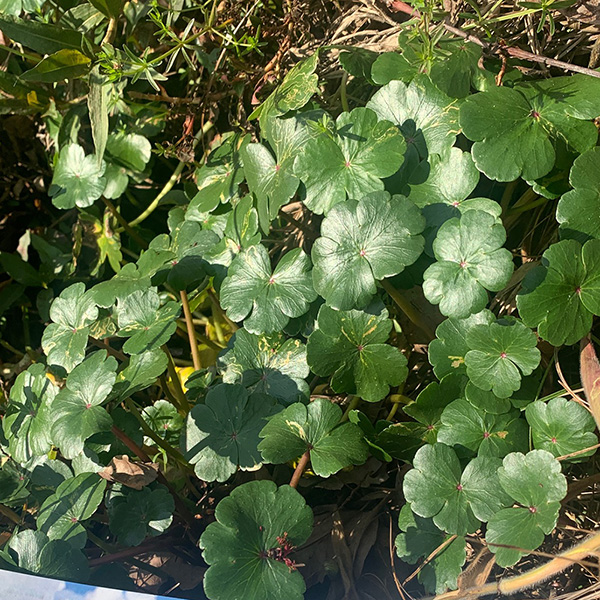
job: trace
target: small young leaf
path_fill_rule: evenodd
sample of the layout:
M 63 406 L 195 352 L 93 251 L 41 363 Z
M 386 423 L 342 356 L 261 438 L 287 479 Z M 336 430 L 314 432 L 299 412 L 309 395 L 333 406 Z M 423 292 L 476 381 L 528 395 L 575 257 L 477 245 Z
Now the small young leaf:
M 303 153 L 296 158 L 294 172 L 304 183 L 306 190 L 304 201 L 307 207 L 317 214 L 326 214 L 337 204 L 344 201 L 347 197 L 355 199 L 360 198 L 371 192 L 383 190 L 384 185 L 380 178 L 392 176 L 401 166 L 406 145 L 396 127 L 388 121 L 378 119 L 376 114 L 370 109 L 359 107 L 349 113 L 343 112 L 335 122 L 335 134 L 327 131 L 308 141 Z
M 425 243 L 421 234 L 425 224 L 423 217 L 413 203 L 401 196 L 391 196 L 386 192 L 377 192 L 364 197 L 361 201 L 349 200 L 333 208 L 321 224 L 321 237 L 313 245 L 312 256 L 314 264 L 313 277 L 315 288 L 331 307 L 341 310 L 361 308 L 368 304 L 376 291 L 376 281 L 398 274 L 407 266 L 413 264 L 422 252 Z
M 483 390 L 491 390 L 497 397 L 506 398 L 521 387 L 521 375 L 530 375 L 540 362 L 540 353 L 537 347 L 537 339 L 534 333 L 526 326 L 516 320 L 511 322 L 485 324 L 473 326 L 467 334 L 467 342 L 470 349 L 465 358 L 467 373 L 472 383 Z
M 136 546 L 140 544 L 149 536 L 157 536 L 162 534 L 171 524 L 175 507 L 173 498 L 166 488 L 159 486 L 152 488 L 146 487 L 140 490 L 128 490 L 120 494 L 112 494 L 108 503 L 109 515 L 109 526 L 112 533 L 117 536 L 118 542 L 125 546 Z
M 405 380 L 408 373 L 406 359 L 398 349 L 386 343 L 393 325 L 387 311 L 380 302 L 375 302 L 363 311 L 336 311 L 325 305 L 321 306 L 318 316 L 317 327 L 308 340 L 307 348 L 309 365 L 315 374 L 326 376 L 333 374 L 331 385 L 334 391 L 355 394 L 369 402 L 379 401 L 387 395 L 391 386 L 398 386 Z
M 530 327 L 537 327 L 539 336 L 555 346 L 575 343 L 587 334 L 591 328 L 593 315 L 600 314 L 600 240 L 590 240 L 582 247 L 576 240 L 564 240 L 550 246 L 543 255 L 542 265 L 527 274 L 523 282 L 523 290 L 517 297 L 517 306 L 523 322 Z
M 81 208 L 89 207 L 103 194 L 107 180 L 103 177 L 105 169 L 105 162 L 98 163 L 95 155 L 85 155 L 84 149 L 77 144 L 70 144 L 60 150 L 58 159 L 49 191 L 53 203 L 57 208 L 68 209 L 77 206 Z
M 175 406 L 166 400 L 158 400 L 151 406 L 145 407 L 142 413 L 143 419 L 154 432 L 160 437 L 172 445 L 177 445 L 179 440 L 180 433 L 184 425 L 183 417 L 180 415 Z M 153 443 L 150 439 L 148 443 Z
M 466 545 L 464 537 L 458 537 L 453 541 L 445 544 L 450 536 L 439 529 L 431 519 L 425 519 L 413 513 L 409 504 L 405 504 L 399 512 L 398 523 L 401 532 L 395 539 L 396 552 L 403 561 L 409 564 L 415 564 L 421 559 L 428 558 L 445 543 L 444 548 L 429 561 L 419 573 L 418 578 L 428 592 L 441 594 L 449 588 L 454 589 L 457 585 L 457 579 L 466 560 Z
M 89 326 L 98 318 L 98 309 L 94 301 L 91 291 L 85 292 L 85 283 L 75 283 L 62 291 L 59 297 L 54 300 L 50 309 L 50 318 L 54 322 L 47 326 L 42 337 L 42 347 L 47 357 L 48 364 L 62 366 L 68 373 L 84 359 L 89 332 Z
M 219 357 L 218 364 L 223 376 L 223 382 L 232 384 L 240 383 L 252 392 L 266 394 L 275 398 L 284 404 L 308 400 L 309 389 L 305 379 L 310 373 L 306 357 L 306 347 L 298 340 L 288 339 L 281 333 L 266 335 L 254 335 L 241 328 L 232 337 L 226 351 Z
M 229 600 L 234 597 L 249 600 L 302 600 L 306 588 L 303 578 L 294 565 L 293 558 L 288 558 L 291 552 L 306 541 L 311 533 L 313 519 L 312 512 L 299 492 L 288 486 L 277 487 L 272 481 L 264 480 L 245 483 L 236 488 L 218 504 L 215 513 L 216 521 L 208 525 L 200 540 L 204 559 L 210 566 L 204 577 L 204 590 L 210 600 Z
M 546 403 L 537 401 L 528 405 L 525 412 L 528 423 L 531 427 L 534 448 L 545 450 L 557 457 L 566 455 L 583 450 L 597 444 L 598 440 L 593 432 L 596 426 L 593 416 L 581 405 L 563 398 L 555 398 Z M 568 459 L 575 463 L 594 454 L 595 449 Z
M 82 452 L 85 440 L 94 434 L 110 430 L 113 422 L 111 417 L 101 405 L 109 395 L 116 378 L 117 360 L 112 357 L 107 357 L 106 351 L 98 351 L 92 354 L 72 371 L 67 378 L 65 386 L 55 398 L 52 406 L 53 420 L 51 431 L 51 438 L 60 449 L 63 455 L 68 458 L 73 458 Z
M 479 456 L 470 461 L 463 473 L 456 451 L 444 444 L 436 443 L 424 446 L 416 453 L 413 464 L 414 468 L 407 473 L 404 479 L 403 490 L 407 501 L 412 503 L 412 510 L 420 516 L 427 518 L 433 517 L 434 524 L 447 533 L 462 535 L 475 531 L 480 525 L 480 521 L 488 521 L 497 511 L 510 503 L 510 499 L 499 485 L 497 471 L 501 464 L 500 458 Z
M 227 312 L 228 317 L 237 322 L 245 319 L 244 326 L 249 332 L 258 334 L 281 331 L 292 317 L 298 317 L 308 311 L 310 304 L 317 296 L 312 285 L 309 257 L 299 248 L 290 251 L 281 258 L 276 268 L 272 271 L 268 252 L 263 245 L 255 245 L 245 250 L 234 260 L 222 285 L 220 294 L 222 306 Z
M 93 515 L 103 499 L 106 486 L 106 481 L 93 473 L 86 473 L 65 481 L 59 485 L 55 493 L 48 498 L 42 505 L 37 516 L 37 527 L 48 536 L 50 540 L 61 540 L 69 542 L 74 548 L 83 548 L 87 540 L 87 534 L 81 522 L 87 520 Z
M 307 406 L 300 403 L 293 404 L 269 420 L 260 433 L 260 437 L 264 438 L 258 447 L 265 461 L 274 464 L 283 463 L 296 459 L 310 449 L 312 470 L 321 477 L 327 477 L 350 465 L 364 463 L 368 456 L 368 450 L 363 438 L 363 434 L 359 427 L 352 423 L 340 423 L 342 412 L 340 407 L 319 397 Z
M 433 249 L 437 262 L 430 266 L 424 273 L 423 291 L 428 300 L 434 304 L 439 304 L 440 311 L 446 316 L 463 318 L 482 310 L 488 302 L 487 290 L 499 291 L 508 283 L 513 271 L 512 254 L 502 246 L 506 239 L 506 233 L 503 226 L 490 214 L 477 210 L 470 210 L 461 215 L 460 219 L 454 218 L 447 221 L 441 226 L 433 245 Z
M 152 288 L 141 291 L 135 291 L 130 295 L 117 300 L 117 318 L 119 327 L 118 336 L 123 337 L 130 337 L 123 346 L 123 351 L 129 354 L 139 354 L 159 347 L 166 343 L 176 329 L 176 319 L 180 311 L 180 307 L 178 303 L 170 301 L 161 307 L 159 295 Z
M 140 172 L 144 170 L 151 157 L 151 151 L 152 147 L 148 139 L 140 134 L 119 132 L 120 133 L 111 133 L 108 138 L 106 149 L 108 153 L 114 161 L 132 171 Z
M 260 454 L 257 448 L 260 440 L 259 433 L 263 428 L 267 418 L 278 411 L 274 399 L 259 394 L 250 396 L 244 387 L 240 385 L 221 384 L 211 389 L 208 393 L 204 404 L 198 404 L 191 409 L 186 424 L 185 436 L 182 443 L 186 459 L 194 465 L 196 474 L 203 481 L 225 481 L 239 469 L 252 471 L 259 468 L 262 463 Z
M 435 375 L 440 379 L 450 373 L 457 373 L 466 374 L 465 356 L 469 349 L 466 338 L 470 328 L 476 325 L 492 323 L 495 319 L 493 313 L 485 309 L 464 319 L 454 318 L 449 318 L 442 322 L 436 330 L 436 339 L 432 340 L 428 348 L 429 361 L 433 366 Z

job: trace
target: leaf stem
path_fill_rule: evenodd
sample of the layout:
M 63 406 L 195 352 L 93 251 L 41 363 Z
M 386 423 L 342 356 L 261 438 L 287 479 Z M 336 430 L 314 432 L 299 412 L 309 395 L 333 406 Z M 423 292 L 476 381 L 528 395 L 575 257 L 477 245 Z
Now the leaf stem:
M 187 163 L 183 161 L 180 161 L 169 179 L 151 203 L 139 216 L 129 223 L 129 227 L 133 227 L 139 224 L 148 218 L 158 206 L 160 202 L 171 190 L 177 182 Z M 207 121 L 199 132 L 194 137 L 192 144 L 192 149 L 195 149 L 201 137 L 209 131 L 213 127 L 213 123 L 211 121 Z
M 181 290 L 180 293 L 189 341 L 194 368 L 196 370 L 201 370 L 201 364 L 197 341 L 196 339 L 192 316 L 188 296 L 186 290 Z
M 307 449 L 299 461 L 290 481 L 290 487 L 297 488 L 301 477 L 308 464 L 310 460 L 310 449 Z
M 117 221 L 121 226 L 123 231 L 124 231 L 138 243 L 138 245 L 144 249 L 148 249 L 148 243 L 130 226 L 111 201 L 103 196 L 100 197 L 107 208 L 108 208 Z
M 22 525 L 22 520 L 20 516 L 10 508 L 4 505 L 5 504 L 0 504 L 0 514 L 11 520 L 14 524 L 18 525 Z
M 112 15 L 109 20 L 108 26 L 105 35 L 100 44 L 102 46 L 105 44 L 110 44 L 114 39 L 116 34 L 117 22 L 117 18 Z
M 341 424 L 349 419 L 349 415 L 351 411 L 357 408 L 360 403 L 361 399 L 358 395 L 349 395 L 350 401 L 340 421 Z
M 348 100 L 347 92 L 348 72 L 344 71 L 341 82 L 340 87 L 340 99 L 343 111 L 346 112 L 350 112 Z
M 384 279 L 380 281 L 383 288 L 402 311 L 411 322 L 425 333 L 430 340 L 435 338 L 435 335 L 431 328 L 425 323 L 418 313 L 413 307 L 411 303 L 403 297 L 401 293 L 393 287 L 389 280 Z

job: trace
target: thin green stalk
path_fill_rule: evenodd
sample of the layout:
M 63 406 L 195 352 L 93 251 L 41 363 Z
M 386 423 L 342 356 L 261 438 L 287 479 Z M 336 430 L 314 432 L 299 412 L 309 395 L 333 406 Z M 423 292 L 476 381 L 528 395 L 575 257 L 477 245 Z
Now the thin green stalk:
M 342 108 L 344 112 L 350 112 L 348 101 L 347 92 L 348 72 L 344 71 L 341 82 L 340 87 L 340 97 Z
M 354 395 L 350 395 L 350 401 L 342 417 L 340 422 L 344 422 L 349 419 L 349 415 L 351 411 L 356 409 L 361 401 L 361 397 Z
M 181 290 L 180 294 L 185 320 L 194 368 L 196 370 L 201 370 L 201 365 L 200 358 L 191 311 L 188 297 L 186 290 Z
M 212 349 L 220 352 L 224 348 L 226 347 L 226 344 L 220 344 L 215 342 L 204 335 L 195 330 L 195 336 L 197 341 L 207 346 Z M 182 331 L 187 331 L 186 325 L 179 320 L 177 323 L 178 328 Z M 193 361 L 189 363 L 193 365 Z
M 130 228 L 139 224 L 148 218 L 156 209 L 161 201 L 172 189 L 177 182 L 187 163 L 182 161 L 180 161 L 170 178 L 147 208 L 136 218 L 128 224 Z M 192 144 L 192 149 L 195 149 L 201 138 L 204 135 L 213 127 L 213 122 L 207 121 L 200 131 L 195 135 Z
M 101 196 L 102 201 L 110 211 L 122 228 L 132 239 L 136 241 L 141 248 L 146 249 L 148 248 L 148 244 L 127 222 L 114 205 L 111 201 L 103 196 Z

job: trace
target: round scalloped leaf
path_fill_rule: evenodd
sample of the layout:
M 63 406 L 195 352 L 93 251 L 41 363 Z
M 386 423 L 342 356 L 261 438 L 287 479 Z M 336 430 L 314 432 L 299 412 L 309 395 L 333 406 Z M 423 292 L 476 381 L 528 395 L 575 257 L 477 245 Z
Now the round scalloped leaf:
M 483 390 L 491 391 L 500 398 L 508 398 L 521 387 L 521 377 L 531 374 L 540 362 L 540 353 L 537 347 L 537 339 L 534 333 L 527 327 L 518 321 L 512 320 L 495 323 L 478 325 L 471 328 L 467 334 L 467 342 L 470 349 L 465 358 L 467 369 L 467 374 L 472 383 Z
M 25 530 L 13 535 L 8 542 L 8 554 L 22 570 L 35 574 L 61 580 L 84 581 L 88 579 L 89 575 L 88 561 L 85 555 L 78 549 L 63 540 L 50 540 L 42 531 Z
M 525 413 L 531 429 L 534 448 L 546 450 L 556 457 L 563 456 L 583 450 L 597 444 L 598 440 L 594 432 L 596 425 L 593 416 L 582 406 L 573 401 L 562 398 L 554 398 L 547 403 L 536 401 L 527 406 Z M 595 449 L 588 451 L 566 460 L 577 462 L 594 454 Z
M 342 412 L 340 407 L 323 398 L 318 398 L 307 406 L 301 403 L 293 404 L 270 419 L 260 433 L 262 440 L 258 447 L 265 462 L 278 464 L 297 459 L 309 449 L 312 469 L 320 477 L 328 477 L 349 466 L 363 464 L 368 456 L 368 451 L 361 428 L 351 422 L 340 423 Z
M 281 332 L 268 335 L 254 335 L 241 328 L 232 337 L 227 348 L 217 361 L 225 383 L 240 383 L 251 391 L 266 394 L 275 398 L 285 404 L 307 400 L 309 396 L 309 389 L 305 379 L 310 373 L 306 356 L 306 346 L 298 340 L 288 339 Z
M 390 387 L 400 385 L 408 375 L 407 360 L 398 349 L 386 343 L 392 328 L 392 323 L 382 303 L 378 301 L 373 303 L 362 311 L 336 311 L 323 304 L 319 311 L 317 327 L 310 336 L 307 343 L 308 363 L 315 374 L 323 376 L 333 375 L 331 386 L 334 391 L 355 394 L 367 401 L 374 402 L 381 400 L 388 394 Z
M 501 510 L 489 520 L 486 539 L 491 550 L 495 553 L 498 564 L 502 566 L 510 566 L 518 561 L 521 556 L 527 553 L 511 548 L 504 548 L 493 544 L 513 546 L 527 550 L 535 550 L 543 541 L 545 535 L 550 533 L 555 527 L 561 501 L 567 493 L 567 484 L 565 476 L 561 472 L 561 466 L 551 453 L 541 450 L 533 450 L 525 455 L 521 453 L 511 453 L 503 459 L 503 466 L 497 471 L 501 486 L 509 496 L 522 506 Z
M 295 248 L 282 257 L 276 267 L 272 271 L 269 255 L 265 247 L 257 244 L 241 252 L 231 265 L 221 287 L 220 294 L 221 303 L 229 318 L 237 322 L 244 320 L 244 326 L 249 332 L 257 334 L 281 331 L 293 317 L 299 317 L 308 311 L 310 304 L 317 296 L 312 284 L 310 258 L 299 248 Z
M 106 308 L 112 307 L 118 298 L 122 299 L 136 291 L 147 289 L 151 286 L 150 276 L 143 276 L 134 263 L 128 263 L 121 268 L 121 271 L 110 279 L 96 284 L 88 291 L 97 305 Z
M 135 133 L 129 133 L 120 132 L 116 133 L 112 133 L 108 136 L 106 150 L 114 162 L 123 166 L 129 170 L 140 172 L 144 170 L 151 157 L 151 144 L 146 137 Z
M 94 301 L 91 291 L 85 292 L 85 283 L 75 283 L 62 291 L 59 297 L 54 300 L 50 308 L 50 317 L 53 322 L 47 326 L 42 337 L 42 346 L 49 365 L 59 365 L 69 372 L 84 359 L 89 332 L 89 327 L 98 317 L 98 309 Z
M 166 370 L 168 360 L 164 351 L 160 347 L 155 349 L 131 356 L 128 365 L 118 373 L 111 396 L 111 399 L 115 397 L 122 401 L 131 396 L 135 393 L 153 385 L 157 378 Z
M 415 564 L 421 559 L 426 559 L 435 552 L 435 556 L 424 565 L 418 576 L 419 580 L 424 586 L 427 592 L 441 594 L 449 588 L 454 590 L 457 585 L 457 579 L 466 560 L 466 545 L 464 537 L 459 537 L 447 544 L 450 536 L 439 529 L 431 519 L 425 519 L 413 513 L 409 504 L 405 504 L 399 512 L 398 523 L 401 532 L 395 539 L 396 552 L 403 561 L 409 564 Z M 436 551 L 444 544 L 442 551 Z
M 280 208 L 286 204 L 294 196 L 300 182 L 293 169 L 296 157 L 304 152 L 306 144 L 317 134 L 307 121 L 318 120 L 322 113 L 315 111 L 307 113 L 300 113 L 288 118 L 272 117 L 261 119 L 263 136 L 269 143 L 274 152 L 261 143 L 252 143 L 245 146 L 241 153 L 245 174 L 249 189 L 256 197 L 261 226 L 264 231 L 268 231 L 270 222 L 277 217 Z
M 466 339 L 467 333 L 472 326 L 480 324 L 488 324 L 496 320 L 492 312 L 485 309 L 466 318 L 448 318 L 439 325 L 436 330 L 436 338 L 430 342 L 428 349 L 429 362 L 433 365 L 435 375 L 440 379 L 446 375 L 452 373 L 466 374 L 465 356 L 469 349 Z
M 383 190 L 384 185 L 381 179 L 392 175 L 397 172 L 402 163 L 406 145 L 402 136 L 393 124 L 385 120 L 379 120 L 376 114 L 368 108 L 359 107 L 350 112 L 344 112 L 336 120 L 334 133 L 326 130 L 306 143 L 305 151 L 296 158 L 294 169 L 295 173 L 305 185 L 306 194 L 303 200 L 307 207 L 317 214 L 327 214 L 334 206 L 347 198 L 358 199 L 372 192 Z
M 472 459 L 463 472 L 456 452 L 446 444 L 436 443 L 422 447 L 416 454 L 413 463 L 414 467 L 405 476 L 403 485 L 404 495 L 415 513 L 426 518 L 432 517 L 436 526 L 448 533 L 462 535 L 476 531 L 480 525 L 480 521 L 487 521 L 500 509 L 510 504 L 510 500 L 500 487 L 497 472 L 501 462 L 499 458 L 483 456 Z
M 556 156 L 552 139 L 560 136 L 571 150 L 581 153 L 595 145 L 598 135 L 595 125 L 588 121 L 600 114 L 600 82 L 583 75 L 575 75 L 519 84 L 514 87 L 495 87 L 467 98 L 460 108 L 460 125 L 466 137 L 475 142 L 472 149 L 473 157 L 478 168 L 490 178 L 500 181 L 512 181 L 521 176 L 528 181 L 541 178 L 552 169 Z
M 249 142 L 250 138 L 237 133 L 232 132 L 224 135 L 221 144 L 209 154 L 205 164 L 196 170 L 196 183 L 199 190 L 190 202 L 188 210 L 201 213 L 212 212 L 221 204 L 225 204 L 237 195 L 239 184 L 243 181 L 244 177 L 240 152 L 244 145 Z
M 148 537 L 161 535 L 171 525 L 175 507 L 173 498 L 167 489 L 162 486 L 152 488 L 146 487 L 138 491 L 129 489 L 121 494 L 112 493 L 108 506 L 110 531 L 116 536 L 119 543 L 125 546 L 136 546 L 140 544 Z
M 186 422 L 185 436 L 182 442 L 186 460 L 193 464 L 197 476 L 204 481 L 225 481 L 239 469 L 252 471 L 259 468 L 262 463 L 261 456 L 257 448 L 260 441 L 259 434 L 265 425 L 267 418 L 277 412 L 275 400 L 260 394 L 249 396 L 247 390 L 241 385 L 222 384 L 210 389 L 203 404 L 198 404 L 192 408 Z
M 107 180 L 103 177 L 106 165 L 102 160 L 99 165 L 96 155 L 86 156 L 83 148 L 77 144 L 69 144 L 60 150 L 49 191 L 53 204 L 59 209 L 69 209 L 77 206 L 81 208 L 89 207 L 103 194 Z
M 48 497 L 40 508 L 37 517 L 37 527 L 52 540 L 61 540 L 69 542 L 74 548 L 83 548 L 87 540 L 87 533 L 81 522 L 87 520 L 93 515 L 103 499 L 107 482 L 95 473 L 84 473 L 61 483 L 54 494 Z
M 419 210 L 412 202 L 401 196 L 391 196 L 386 192 L 377 192 L 364 197 L 361 201 L 349 200 L 333 208 L 321 224 L 321 237 L 313 244 L 312 255 L 314 264 L 313 277 L 315 288 L 331 307 L 341 310 L 361 308 L 368 304 L 376 291 L 376 281 L 396 275 L 415 262 L 422 253 L 424 241 L 421 235 L 425 222 Z
M 414 402 L 404 407 L 403 411 L 422 425 L 421 437 L 424 441 L 430 444 L 435 443 L 441 422 L 441 416 L 445 408 L 452 402 L 462 396 L 466 378 L 460 374 L 450 373 L 442 378 L 440 382 L 432 382 L 421 391 Z
M 476 409 L 481 412 L 493 415 L 501 415 L 508 412 L 511 407 L 511 399 L 498 397 L 492 392 L 488 390 L 483 390 L 469 381 L 466 386 L 464 392 L 465 399 Z
M 144 420 L 153 431 L 160 437 L 172 445 L 177 445 L 184 422 L 183 418 L 179 413 L 174 405 L 170 402 L 166 400 L 158 400 L 153 405 L 145 407 L 141 413 Z M 148 445 L 155 443 L 148 437 Z
M 543 255 L 542 264 L 526 275 L 523 284 L 523 290 L 517 297 L 517 306 L 523 322 L 530 327 L 537 327 L 539 336 L 555 346 L 574 344 L 588 333 L 591 328 L 593 315 L 600 315 L 600 240 L 590 240 L 582 246 L 576 240 L 564 240 L 550 246 Z
M 50 436 L 66 458 L 72 459 L 83 451 L 84 441 L 94 434 L 110 430 L 113 422 L 108 412 L 101 406 L 108 397 L 116 378 L 117 360 L 112 357 L 107 357 L 106 351 L 97 351 L 91 355 L 71 372 L 67 378 L 65 386 L 55 398 L 52 406 L 53 420 Z
M 582 243 L 590 239 L 600 239 L 600 148 L 594 148 L 579 156 L 574 162 L 569 175 L 569 181 L 573 189 L 562 196 L 557 207 L 556 218 L 560 225 L 560 231 L 562 239 L 574 239 Z
M 452 446 L 462 454 L 471 455 L 475 453 L 481 456 L 494 456 L 502 458 L 511 452 L 526 451 L 528 447 L 528 428 L 526 422 L 520 418 L 520 411 L 515 410 L 504 414 L 494 415 L 480 411 L 465 399 L 458 399 L 447 406 L 441 416 L 441 425 L 439 429 L 437 438 L 439 442 Z
M 436 87 L 426 75 L 417 75 L 408 85 L 400 81 L 392 81 L 377 91 L 366 106 L 375 111 L 380 119 L 390 121 L 400 127 L 408 146 L 406 156 L 417 156 L 424 158 L 431 154 L 443 154 L 453 146 L 458 132 L 458 110 L 455 102 Z
M 438 304 L 442 314 L 452 317 L 466 317 L 482 310 L 488 303 L 488 290 L 496 292 L 504 288 L 510 279 L 513 271 L 512 255 L 508 250 L 502 247 L 506 239 L 506 233 L 503 226 L 489 213 L 478 210 L 470 210 L 461 215 L 460 219 L 454 218 L 447 221 L 441 226 L 433 245 L 434 256 L 438 260 L 425 271 L 424 276 L 423 290 L 427 299 L 434 304 Z
M 19 374 L 10 391 L 10 400 L 2 423 L 2 427 L 7 440 L 9 452 L 13 459 L 20 463 L 25 463 L 35 456 L 42 456 L 48 453 L 53 445 L 50 435 L 50 428 L 55 418 L 52 409 L 52 404 L 59 390 L 46 375 L 45 367 L 41 364 L 33 364 L 25 371 Z
M 235 597 L 250 600 L 302 600 L 306 587 L 302 576 L 293 564 L 293 550 L 307 541 L 312 529 L 313 515 L 300 493 L 286 485 L 278 488 L 272 481 L 264 480 L 246 483 L 236 488 L 218 504 L 215 513 L 216 521 L 208 525 L 200 540 L 204 559 L 210 566 L 204 577 L 204 589 L 209 600 L 230 600 Z
M 116 312 L 119 329 L 117 333 L 118 337 L 126 337 L 130 338 L 123 344 L 123 351 L 129 354 L 138 354 L 158 348 L 168 341 L 177 328 L 176 319 L 180 311 L 179 303 L 171 301 L 161 306 L 161 300 L 154 288 L 135 291 L 128 296 L 118 299 Z

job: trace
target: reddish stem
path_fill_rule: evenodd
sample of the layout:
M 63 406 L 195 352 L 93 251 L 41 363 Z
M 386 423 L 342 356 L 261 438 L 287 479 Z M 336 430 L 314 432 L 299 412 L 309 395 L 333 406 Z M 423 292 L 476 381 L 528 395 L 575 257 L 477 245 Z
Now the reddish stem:
M 297 488 L 299 482 L 301 477 L 309 462 L 310 458 L 310 450 L 306 450 L 306 452 L 302 456 L 294 472 L 289 485 L 294 488 Z

